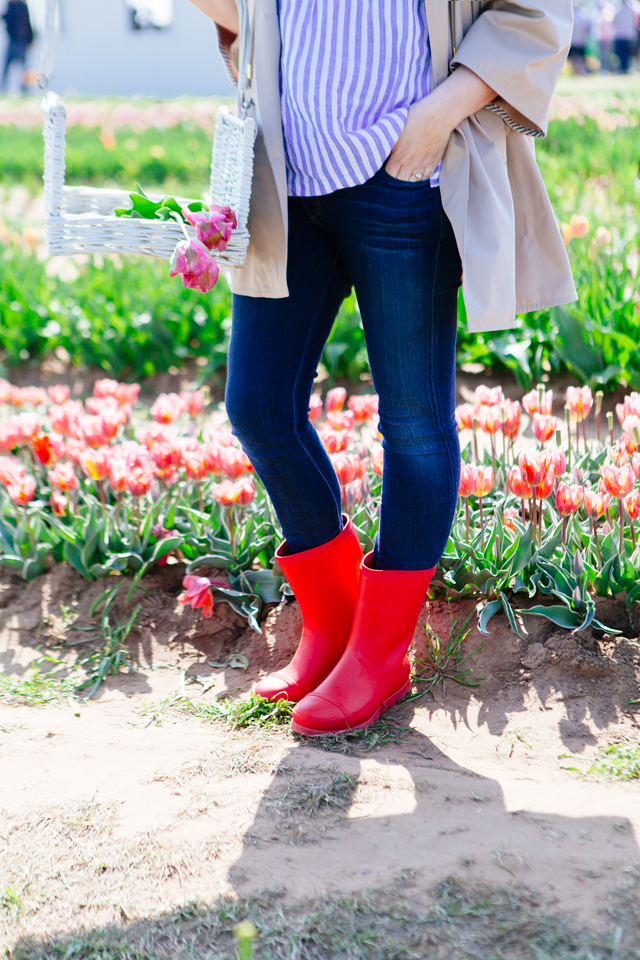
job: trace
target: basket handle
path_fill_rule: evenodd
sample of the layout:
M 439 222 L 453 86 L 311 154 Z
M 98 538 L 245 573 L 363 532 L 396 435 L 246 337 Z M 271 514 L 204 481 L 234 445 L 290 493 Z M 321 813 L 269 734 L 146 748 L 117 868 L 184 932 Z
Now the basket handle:
M 42 44 L 39 72 L 40 76 L 38 82 L 42 90 L 46 91 L 53 68 L 53 45 L 57 0 L 46 0 L 45 26 Z
M 250 19 L 247 0 L 236 0 L 239 17 L 239 69 L 238 84 L 242 97 L 242 117 L 246 118 L 249 108 L 253 102 L 248 93 L 251 86 L 253 71 L 253 25 Z M 254 0 L 254 17 L 255 15 L 255 5 L 259 0 Z

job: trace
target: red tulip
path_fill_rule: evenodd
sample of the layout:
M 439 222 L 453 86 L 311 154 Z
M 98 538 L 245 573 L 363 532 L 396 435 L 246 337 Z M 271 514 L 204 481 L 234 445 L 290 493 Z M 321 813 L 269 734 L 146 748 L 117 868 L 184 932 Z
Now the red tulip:
M 34 437 L 32 441 L 34 451 L 39 461 L 47 466 L 53 465 L 61 459 L 64 455 L 64 444 L 60 441 L 45 434 L 41 434 Z
M 325 410 L 328 412 L 337 412 L 341 411 L 347 396 L 346 388 L 338 387 L 328 391 L 325 400 Z
M 189 605 L 194 609 L 201 609 L 204 617 L 209 618 L 212 616 L 214 603 L 210 580 L 208 578 L 191 575 L 186 575 L 183 580 L 183 587 L 186 588 L 184 592 L 178 596 L 178 602 Z
M 560 482 L 558 485 L 555 504 L 558 511 L 562 516 L 566 516 L 575 513 L 580 507 L 583 500 L 584 490 L 582 486 L 578 485 L 570 485 Z
M 534 495 L 539 499 L 545 499 L 552 494 L 555 478 L 555 471 L 552 463 L 550 464 L 541 483 L 535 486 L 534 491 Z

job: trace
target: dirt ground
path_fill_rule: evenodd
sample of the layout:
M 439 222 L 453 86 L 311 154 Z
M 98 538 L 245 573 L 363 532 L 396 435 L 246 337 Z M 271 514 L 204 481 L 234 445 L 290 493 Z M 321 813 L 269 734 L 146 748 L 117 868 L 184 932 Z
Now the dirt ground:
M 615 906 L 640 890 L 640 789 L 638 783 L 593 781 L 573 773 L 603 745 L 639 739 L 640 651 L 638 632 L 619 601 L 605 601 L 598 613 L 625 634 L 615 640 L 588 634 L 573 636 L 535 618 L 526 618 L 527 641 L 519 641 L 499 616 L 472 664 L 479 687 L 452 684 L 394 708 L 375 737 L 312 741 L 292 735 L 286 727 L 233 730 L 223 723 L 205 723 L 179 708 L 181 694 L 198 704 L 247 693 L 259 675 L 289 660 L 300 630 L 300 614 L 295 602 L 268 611 L 259 636 L 225 604 L 218 604 L 210 621 L 176 603 L 183 571 L 177 564 L 146 577 L 140 615 L 128 642 L 136 670 L 110 679 L 88 703 L 69 698 L 45 707 L 0 700 L 0 943 L 11 957 L 182 957 L 187 932 L 176 938 L 176 918 L 214 916 L 205 943 L 183 956 L 232 957 L 229 918 L 253 911 L 272 931 L 275 915 L 300 932 L 294 946 L 256 952 L 264 957 L 639 957 L 640 915 Z M 0 578 L 0 671 L 19 677 L 44 652 L 71 664 L 84 649 L 90 604 L 104 591 L 104 583 L 89 584 L 64 564 L 29 584 L 5 572 Z M 456 917 L 467 916 L 466 937 L 492 899 L 500 905 L 500 930 L 527 906 L 539 922 L 568 923 L 576 936 L 591 936 L 584 953 L 561 951 L 557 930 L 546 953 L 523 940 L 513 953 L 475 935 L 476 953 L 452 940 Z M 391 952 L 375 952 L 363 934 L 323 952 L 304 952 L 319 934 L 302 933 L 300 916 L 331 916 L 331 930 L 340 929 L 346 903 L 360 904 L 351 916 L 396 917 Z M 411 933 L 428 929 L 417 916 L 422 907 L 450 932 L 406 948 L 396 921 L 401 901 Z M 155 946 L 110 952 L 87 947 L 86 937 L 118 937 L 152 929 Z M 449 634 L 451 611 L 445 601 L 431 601 L 422 615 L 442 638 Z M 418 624 L 413 655 L 424 654 L 424 627 Z M 228 666 L 234 652 L 248 658 L 247 670 Z M 485 903 L 484 910 L 461 913 L 461 903 Z M 473 651 L 483 640 L 475 630 L 466 643 Z

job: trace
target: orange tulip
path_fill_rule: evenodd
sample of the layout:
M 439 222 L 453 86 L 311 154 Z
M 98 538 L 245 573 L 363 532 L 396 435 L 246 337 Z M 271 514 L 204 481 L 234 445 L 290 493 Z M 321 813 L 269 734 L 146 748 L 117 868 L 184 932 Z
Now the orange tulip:
M 47 466 L 57 463 L 64 455 L 64 445 L 61 441 L 44 434 L 39 434 L 33 438 L 32 442 L 34 451 L 40 462 Z
M 585 216 L 576 214 L 572 216 L 569 223 L 569 227 L 572 237 L 577 238 L 583 238 L 589 231 L 590 226 L 589 221 Z

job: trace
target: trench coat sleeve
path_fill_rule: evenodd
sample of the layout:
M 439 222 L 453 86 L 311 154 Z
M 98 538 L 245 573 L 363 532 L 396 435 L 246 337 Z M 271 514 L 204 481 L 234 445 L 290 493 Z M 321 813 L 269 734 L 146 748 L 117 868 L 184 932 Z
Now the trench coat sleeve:
M 498 95 L 498 101 L 519 124 L 524 117 L 528 125 L 546 134 L 549 118 L 551 99 L 567 56 L 571 41 L 573 22 L 573 0 L 490 0 L 481 14 L 471 26 L 457 49 L 453 65 L 464 65 L 481 77 Z

